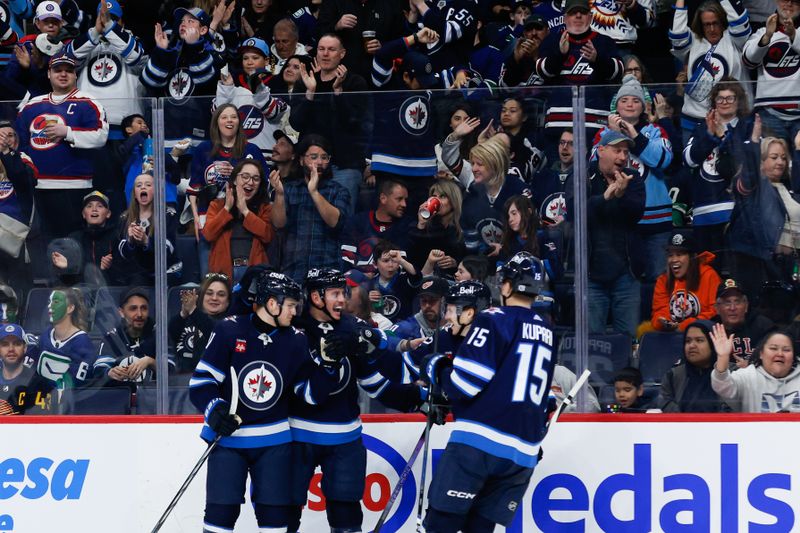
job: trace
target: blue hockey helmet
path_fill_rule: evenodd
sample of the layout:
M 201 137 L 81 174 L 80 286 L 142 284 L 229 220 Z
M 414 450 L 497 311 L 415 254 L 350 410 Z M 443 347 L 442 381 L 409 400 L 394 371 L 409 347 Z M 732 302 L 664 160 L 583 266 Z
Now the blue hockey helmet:
M 509 281 L 512 286 L 512 292 L 522 294 L 530 297 L 534 297 L 538 295 L 546 289 L 545 274 L 544 264 L 540 259 L 527 252 L 522 251 L 517 253 L 506 263 L 498 268 L 498 280 L 501 284 L 505 281 Z

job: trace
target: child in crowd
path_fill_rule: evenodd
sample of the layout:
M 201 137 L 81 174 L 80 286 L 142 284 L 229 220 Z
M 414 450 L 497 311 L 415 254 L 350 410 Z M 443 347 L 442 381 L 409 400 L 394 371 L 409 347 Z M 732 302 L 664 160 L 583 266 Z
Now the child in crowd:
M 391 242 L 380 239 L 373 249 L 373 255 L 378 274 L 370 283 L 369 297 L 374 309 L 394 323 L 404 319 L 412 314 L 412 303 L 421 277 L 411 263 L 405 259 L 402 252 Z
M 638 369 L 631 367 L 625 367 L 618 372 L 614 379 L 614 388 L 616 408 L 611 411 L 634 412 L 644 412 L 647 408 L 644 398 L 644 393 L 643 378 L 641 373 Z

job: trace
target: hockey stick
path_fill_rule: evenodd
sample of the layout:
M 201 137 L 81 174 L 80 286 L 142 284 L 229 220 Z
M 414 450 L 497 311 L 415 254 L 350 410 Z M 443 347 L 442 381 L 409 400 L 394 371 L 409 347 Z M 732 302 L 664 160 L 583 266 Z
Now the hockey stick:
M 419 454 L 425 444 L 429 430 L 426 424 L 426 428 L 420 436 L 414 449 L 399 478 L 372 533 L 379 533 L 384 525 L 394 504 L 402 489 L 406 480 L 411 472 Z
M 577 380 L 575 384 L 570 390 L 553 416 L 547 424 L 547 431 L 549 432 L 553 425 L 555 425 L 558 419 L 565 410 L 568 407 L 574 403 L 574 399 L 580 390 L 587 381 L 591 373 L 587 368 Z
M 201 456 L 192 470 L 166 509 L 153 529 L 151 533 L 158 533 L 168 517 L 186 490 L 219 442 L 222 436 L 221 434 L 217 434 L 206 450 Z M 235 369 L 232 367 L 230 368 L 232 384 L 231 401 L 229 410 L 229 414 L 236 415 L 239 400 L 238 379 Z

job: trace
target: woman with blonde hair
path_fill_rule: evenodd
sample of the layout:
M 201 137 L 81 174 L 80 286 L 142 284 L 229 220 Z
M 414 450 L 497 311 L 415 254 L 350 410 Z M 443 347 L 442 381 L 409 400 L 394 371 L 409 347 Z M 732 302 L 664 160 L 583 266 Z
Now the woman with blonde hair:
M 459 262 L 466 254 L 463 232 L 460 223 L 462 212 L 462 192 L 454 180 L 438 180 L 429 189 L 430 198 L 419 206 L 417 223 L 410 227 L 407 253 L 410 262 L 428 274 L 435 272 L 439 275 L 453 276 Z
M 510 152 L 507 135 L 498 134 L 473 147 L 470 152 L 473 180 L 466 187 L 462 209 L 461 224 L 464 231 L 465 244 L 469 253 L 482 253 L 491 257 L 497 256 L 502 248 L 501 242 L 506 215 L 504 208 L 506 201 L 513 196 L 522 195 L 531 198 L 531 193 L 526 184 L 516 175 L 508 173 L 510 162 Z
M 734 251 L 732 274 L 742 285 L 751 298 L 757 295 L 765 281 L 794 282 L 793 275 L 800 267 L 800 197 L 792 186 L 792 182 L 797 185 L 800 172 L 800 162 L 795 151 L 795 160 L 790 169 L 791 153 L 785 140 L 769 136 L 759 142 L 761 130 L 761 119 L 757 114 L 750 142 L 742 145 L 744 165 L 733 185 L 735 203 L 727 235 L 730 248 Z M 795 147 L 800 146 L 800 133 L 795 139 Z

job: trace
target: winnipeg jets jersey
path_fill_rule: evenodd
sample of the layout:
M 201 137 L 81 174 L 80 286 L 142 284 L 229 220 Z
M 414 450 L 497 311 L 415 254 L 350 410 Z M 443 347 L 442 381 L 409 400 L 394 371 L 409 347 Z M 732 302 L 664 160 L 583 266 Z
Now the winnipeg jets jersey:
M 324 398 L 335 383 L 326 373 L 317 371 L 309 353 L 307 339 L 303 332 L 295 328 L 274 328 L 260 320 L 256 314 L 229 317 L 217 323 L 210 337 L 204 353 L 195 370 L 189 384 L 191 401 L 200 410 L 206 412 L 206 416 L 218 401 L 223 400 L 230 402 L 233 386 L 238 390 L 239 403 L 236 412 L 242 419 L 241 427 L 231 435 L 220 439 L 220 445 L 235 448 L 252 448 L 277 445 L 292 441 L 288 418 L 289 410 L 289 396 L 296 383 L 305 383 L 303 396 L 314 403 L 316 393 Z M 200 436 L 207 441 L 212 441 L 217 434 L 205 423 Z M 232 384 L 230 368 L 236 370 L 237 382 Z
M 505 458 L 525 467 L 535 467 L 540 444 L 544 436 L 547 417 L 546 411 L 555 360 L 553 332 L 543 318 L 529 308 L 505 306 L 485 310 L 476 317 L 465 340 L 458 349 L 451 369 L 442 373 L 442 386 L 451 402 L 452 411 L 456 420 L 449 441 L 468 445 L 500 458 Z
M 342 359 L 338 374 L 337 384 L 325 399 L 307 397 L 305 390 L 307 386 L 305 382 L 295 384 L 296 397 L 291 406 L 290 421 L 293 440 L 312 444 L 333 445 L 345 443 L 358 439 L 361 435 L 360 409 L 358 403 L 359 385 L 371 398 L 394 404 L 393 400 L 403 395 L 403 391 L 381 374 L 378 363 L 379 358 L 392 356 L 382 352 L 374 358 L 349 356 Z M 303 328 L 308 337 L 312 356 L 317 364 L 321 364 L 321 340 L 335 332 L 348 334 L 356 332 L 359 327 L 368 325 L 363 321 L 350 315 L 343 315 L 339 321 L 320 322 L 307 314 L 298 319 L 297 324 Z

